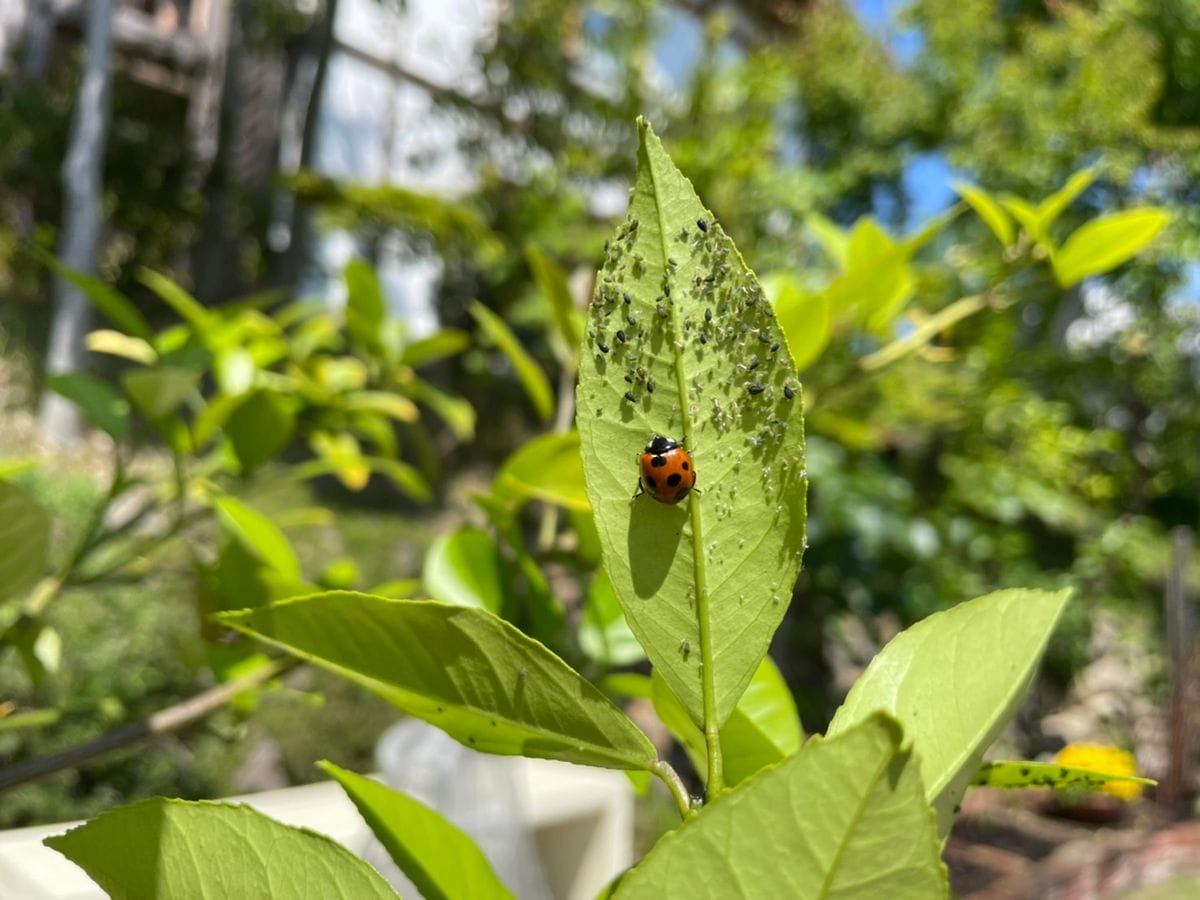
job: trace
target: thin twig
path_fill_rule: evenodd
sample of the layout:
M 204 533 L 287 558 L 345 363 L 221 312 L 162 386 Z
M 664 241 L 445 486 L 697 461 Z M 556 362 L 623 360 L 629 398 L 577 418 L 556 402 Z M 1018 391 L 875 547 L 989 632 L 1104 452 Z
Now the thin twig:
M 146 738 L 174 732 L 209 715 L 226 704 L 241 692 L 283 674 L 301 664 L 299 659 L 289 657 L 276 660 L 238 679 L 218 685 L 139 721 L 123 725 L 85 744 L 0 769 L 0 792 L 66 769 L 70 769 Z
M 694 811 L 691 799 L 684 784 L 678 774 L 665 760 L 657 759 L 651 766 L 651 771 L 662 780 L 670 791 L 676 803 L 681 816 L 686 818 Z

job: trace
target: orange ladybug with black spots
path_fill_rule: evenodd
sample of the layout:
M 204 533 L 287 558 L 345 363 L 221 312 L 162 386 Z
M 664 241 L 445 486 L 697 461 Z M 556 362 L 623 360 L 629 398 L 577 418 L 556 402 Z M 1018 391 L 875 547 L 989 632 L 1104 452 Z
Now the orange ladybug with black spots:
M 638 457 L 640 473 L 637 491 L 633 497 L 646 493 L 659 502 L 672 505 L 681 502 L 695 487 L 697 478 L 695 468 L 689 453 L 678 441 L 655 434 Z

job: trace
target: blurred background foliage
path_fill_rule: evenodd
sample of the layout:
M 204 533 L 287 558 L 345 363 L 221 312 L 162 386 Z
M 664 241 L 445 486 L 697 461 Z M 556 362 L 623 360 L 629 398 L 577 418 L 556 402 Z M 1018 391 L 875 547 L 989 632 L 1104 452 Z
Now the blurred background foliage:
M 217 393 L 231 393 L 215 360 L 252 342 L 287 339 L 258 358 L 254 397 L 294 396 L 276 378 L 321 385 L 280 415 L 303 440 L 282 440 L 251 460 L 228 448 L 196 458 L 207 488 L 269 509 L 298 552 L 304 582 L 433 595 L 502 611 L 575 663 L 590 659 L 594 676 L 637 659 L 594 581 L 597 553 L 567 432 L 574 376 L 570 316 L 563 299 L 587 295 L 606 240 L 623 209 L 635 164 L 635 116 L 643 114 L 775 297 L 790 293 L 825 337 L 810 346 L 804 375 L 809 434 L 810 548 L 775 654 L 808 730 L 821 731 L 838 702 L 848 652 L 851 666 L 872 648 L 845 647 L 846 615 L 867 622 L 868 645 L 885 638 L 895 625 L 998 587 L 1077 585 L 1072 623 L 1051 653 L 1049 695 L 1060 694 L 1086 658 L 1092 613 L 1101 607 L 1150 622 L 1156 631 L 1170 559 L 1169 530 L 1200 523 L 1200 7 L 1189 0 L 658 3 L 527 0 L 504 6 L 471 92 L 435 92 L 436 110 L 454 123 L 471 177 L 451 201 L 392 186 L 338 182 L 310 172 L 242 182 L 219 170 L 198 184 L 184 151 L 183 114 L 117 75 L 113 130 L 106 153 L 102 281 L 118 288 L 160 336 L 179 326 L 141 267 L 168 273 L 205 305 L 272 287 L 289 299 L 297 290 L 297 272 L 270 242 L 271 209 L 280 189 L 316 214 L 316 226 L 352 228 L 369 263 L 390 236 L 413 252 L 435 252 L 443 266 L 436 308 L 444 328 L 474 335 L 432 355 L 429 381 L 413 382 L 400 339 L 313 310 L 281 327 L 275 311 L 216 346 L 198 331 L 171 346 L 203 344 L 213 352 L 196 367 L 209 409 Z M 56 725 L 0 733 L 0 758 L 32 758 L 187 695 L 212 677 L 210 652 L 196 638 L 197 565 L 219 581 L 235 541 L 208 518 L 164 564 L 123 572 L 123 587 L 66 590 L 46 614 L 57 617 L 66 660 L 47 683 L 32 686 L 13 653 L 0 661 L 0 698 L 62 711 Z M 61 220 L 59 178 L 79 64 L 67 59 L 39 80 L 0 75 L 0 415 L 16 424 L 40 391 L 52 275 L 29 245 L 49 246 Z M 0 826 L 90 813 L 100 785 L 121 785 L 122 801 L 155 792 L 197 796 L 228 792 L 241 754 L 228 738 L 272 725 L 284 758 L 316 756 L 346 731 L 328 719 L 328 745 L 264 715 L 219 714 L 186 742 L 186 753 L 212 761 L 172 784 L 169 764 L 128 757 L 16 792 L 0 806 Z M 1133 207 L 1164 207 L 1171 222 L 1134 262 L 1062 287 L 1047 251 L 1086 222 Z M 240 25 L 247 43 L 293 68 L 312 48 L 332 5 L 247 4 Z M 86 528 L 80 511 L 103 498 L 103 464 L 82 467 L 74 498 L 60 481 L 28 472 L 18 480 L 56 513 L 55 546 Z M 1046 235 L 1022 229 L 1020 197 L 1034 207 L 1086 170 L 1091 179 L 1056 210 Z M 1011 241 L 957 198 L 949 183 L 976 184 L 1009 209 Z M 895 277 L 894 313 L 878 321 L 855 320 L 857 292 Z M 395 391 L 423 415 L 375 409 L 368 421 L 345 406 L 348 392 Z M 906 354 L 875 356 L 964 298 L 978 298 Z M 374 457 L 405 461 L 404 499 L 364 466 L 359 441 Z M 136 444 L 163 482 L 171 466 L 151 423 L 142 422 Z M 5 455 L 24 455 L 35 445 L 16 425 L 3 427 Z M 347 273 L 350 294 L 374 291 L 368 265 Z M 96 372 L 115 378 L 126 364 L 97 360 Z M 286 473 L 309 465 L 310 487 Z M 288 778 L 315 776 L 289 760 Z

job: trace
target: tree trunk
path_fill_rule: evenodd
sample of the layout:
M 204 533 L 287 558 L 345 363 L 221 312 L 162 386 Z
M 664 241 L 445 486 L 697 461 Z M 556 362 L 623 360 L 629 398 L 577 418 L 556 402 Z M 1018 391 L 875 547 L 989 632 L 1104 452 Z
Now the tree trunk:
M 94 272 L 101 220 L 103 162 L 111 109 L 112 24 L 116 0 L 91 0 L 86 26 L 86 59 L 75 107 L 68 151 L 61 172 L 64 189 L 63 229 L 58 251 L 60 259 L 70 267 L 83 272 Z M 61 278 L 55 278 L 56 307 L 47 355 L 47 372 L 53 374 L 82 370 L 85 360 L 83 341 L 92 313 L 84 294 Z M 41 431 L 46 438 L 60 444 L 71 444 L 80 436 L 81 419 L 76 406 L 48 390 L 43 395 L 40 411 Z

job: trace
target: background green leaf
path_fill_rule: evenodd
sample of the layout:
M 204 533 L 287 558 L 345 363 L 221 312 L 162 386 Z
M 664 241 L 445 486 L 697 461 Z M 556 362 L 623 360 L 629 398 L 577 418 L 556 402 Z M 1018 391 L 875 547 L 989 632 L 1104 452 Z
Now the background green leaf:
M 218 617 L 224 623 L 312 661 L 370 689 L 408 713 L 436 725 L 461 742 L 483 752 L 554 759 L 620 769 L 647 769 L 656 757 L 655 748 L 627 716 L 593 686 L 541 644 L 485 610 L 418 600 L 390 600 L 363 594 L 330 592 Z
M 587 512 L 590 508 L 586 492 L 578 431 L 552 433 L 541 435 L 523 444 L 503 463 L 494 481 L 493 492 L 499 500 L 509 503 L 522 503 L 529 499 L 536 499 L 582 512 Z
M 275 457 L 289 446 L 295 432 L 296 418 L 294 397 L 270 390 L 258 390 L 234 408 L 225 421 L 224 431 L 244 472 L 248 473 Z
M 1106 272 L 1127 261 L 1147 246 L 1158 234 L 1171 218 L 1165 210 L 1151 208 L 1143 208 L 1109 214 L 1090 221 L 1072 234 L 1052 258 L 1055 273 L 1061 287 L 1069 287 L 1090 276 Z
M 548 379 L 538 364 L 520 343 L 516 336 L 502 319 L 480 302 L 474 300 L 467 309 L 486 336 L 507 358 L 539 417 L 544 421 L 548 421 L 554 411 L 554 396 Z
M 127 372 L 122 376 L 122 382 L 131 399 L 141 412 L 150 419 L 160 419 L 170 414 L 195 395 L 202 376 L 199 370 L 181 368 L 173 366 L 163 366 L 151 369 L 140 369 Z
M 618 883 L 613 897 L 693 900 L 697 896 L 752 900 L 769 897 L 822 898 L 909 898 L 923 900 L 950 895 L 933 816 L 924 801 L 917 763 L 908 749 L 901 750 L 902 728 L 887 715 L 874 715 L 837 738 L 810 741 L 797 754 L 710 803 L 664 838 Z
M 971 780 L 971 785 L 998 788 L 1023 788 L 1034 787 L 1098 789 L 1108 782 L 1124 782 L 1152 786 L 1156 784 L 1154 780 L 1134 775 L 1108 773 L 1050 762 L 1022 761 L 993 761 L 982 765 Z
M 606 572 L 602 569 L 597 572 L 588 590 L 585 609 L 579 625 L 578 636 L 580 648 L 588 658 L 605 665 L 615 667 L 630 665 L 646 658 L 645 652 L 630 629 Z
M 445 603 L 481 608 L 500 615 L 505 605 L 507 577 L 504 561 L 495 542 L 488 533 L 474 526 L 462 526 L 457 529 L 436 539 L 426 554 L 422 576 L 427 592 L 435 599 Z
M 615 235 L 593 299 L 577 398 L 577 416 L 588 492 L 608 572 L 632 630 L 696 723 L 703 722 L 701 624 L 705 616 L 712 641 L 712 674 L 717 720 L 723 723 L 753 675 L 789 603 L 804 544 L 805 490 L 802 419 L 798 380 L 763 292 L 731 243 L 665 153 L 649 127 L 642 124 L 636 187 L 628 216 Z M 680 440 L 691 450 L 701 491 L 676 506 L 659 504 L 646 494 L 631 500 L 638 481 L 637 456 L 654 432 Z M 701 218 L 710 223 L 702 233 L 695 223 Z
M 373 351 L 380 351 L 383 346 L 383 326 L 387 316 L 383 293 L 374 269 L 370 264 L 360 259 L 353 259 L 347 265 L 344 272 L 347 294 L 345 314 L 347 331 L 353 343 Z
M 316 764 L 341 785 L 398 867 L 409 878 L 425 900 L 457 900 L 461 898 L 508 898 L 513 896 L 496 875 L 483 853 L 468 835 L 433 809 L 404 794 L 378 782 L 323 761 Z
M 48 387 L 76 404 L 90 423 L 109 434 L 115 440 L 124 440 L 129 434 L 130 401 L 106 381 L 83 372 L 64 374 L 49 374 L 46 381 Z
M 1023 700 L 1056 623 L 1069 598 L 1070 591 L 1005 590 L 969 601 L 920 621 L 897 636 L 873 659 L 831 721 L 826 736 L 835 737 L 882 708 L 897 717 L 903 724 L 918 757 L 928 800 L 938 812 L 940 829 L 945 833 L 952 823 L 954 809 L 981 763 L 983 754 L 1002 731 Z
M 983 189 L 961 182 L 954 182 L 951 188 L 971 206 L 1004 247 L 1009 247 L 1014 243 L 1016 235 L 1012 221 L 1002 205 Z
M 0 601 L 19 596 L 33 586 L 44 573 L 46 565 L 51 521 L 48 513 L 28 491 L 6 481 L 0 481 Z
M 795 277 L 787 273 L 776 273 L 763 281 L 763 288 L 772 306 L 779 325 L 784 334 L 789 352 L 798 372 L 804 370 L 818 358 L 828 344 L 832 333 L 829 300 L 825 293 L 812 294 L 802 291 Z
M 314 832 L 281 824 L 243 805 L 154 798 L 110 811 L 64 834 L 48 838 L 43 842 L 85 870 L 110 896 L 120 898 L 150 898 L 185 897 L 199 900 L 262 897 L 392 898 L 398 896 L 374 869 L 335 841 Z
M 301 576 L 300 564 L 290 543 L 282 532 L 267 516 L 232 496 L 213 497 L 212 504 L 217 513 L 218 520 L 225 530 L 247 550 L 261 561 L 285 576 L 298 580 Z

